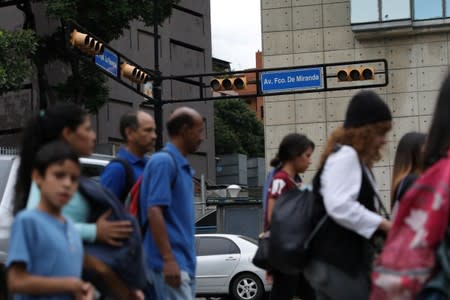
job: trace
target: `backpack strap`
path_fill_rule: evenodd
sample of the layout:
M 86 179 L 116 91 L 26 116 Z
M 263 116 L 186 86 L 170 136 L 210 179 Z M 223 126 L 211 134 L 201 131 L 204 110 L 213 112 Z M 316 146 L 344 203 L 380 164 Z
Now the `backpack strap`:
M 128 161 L 124 159 L 117 157 L 110 161 L 110 163 L 114 163 L 116 162 L 122 165 L 123 168 L 125 173 L 125 184 L 124 189 L 121 194 L 119 198 L 119 200 L 123 203 L 124 203 L 126 199 L 129 192 L 133 186 L 134 184 L 134 171 L 132 167 Z
M 177 165 L 176 160 L 172 153 L 165 149 L 163 149 L 159 152 L 164 152 L 168 154 L 168 156 L 170 156 L 172 161 L 175 174 L 172 179 L 171 184 L 171 190 L 173 190 L 176 184 L 177 178 L 178 177 L 177 172 Z M 140 202 L 140 198 L 137 203 L 138 209 L 137 208 L 138 214 L 138 219 L 141 230 L 141 235 L 143 238 L 148 227 L 148 218 L 145 218 L 145 221 L 142 225 L 140 218 L 141 211 Z M 139 188 L 139 195 L 140 193 L 141 185 Z

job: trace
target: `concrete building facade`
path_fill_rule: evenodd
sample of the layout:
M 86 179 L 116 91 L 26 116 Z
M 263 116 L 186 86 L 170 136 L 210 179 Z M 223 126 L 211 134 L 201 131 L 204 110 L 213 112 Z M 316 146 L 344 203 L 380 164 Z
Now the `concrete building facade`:
M 210 14 L 210 1 L 182 0 L 179 4 L 173 6 L 172 14 L 159 29 L 159 64 L 163 76 L 179 75 L 199 73 L 210 73 L 212 69 L 211 62 L 211 37 Z M 139 109 L 140 105 L 145 99 L 116 82 L 109 79 L 109 100 L 92 119 L 97 135 L 98 146 L 97 151 L 105 153 L 112 153 L 122 140 L 119 131 L 119 119 L 124 112 Z M 30 88 L 19 92 L 9 93 L 0 97 L 0 145 L 7 146 L 17 145 L 20 129 L 23 125 L 23 120 L 31 113 L 38 108 L 38 92 L 36 82 L 33 78 Z M 119 39 L 112 42 L 111 46 L 145 68 L 154 69 L 154 39 L 153 28 L 146 27 L 140 22 L 131 22 L 130 26 Z M 198 176 L 204 174 L 207 179 L 214 182 L 215 176 L 214 129 L 213 102 L 189 102 L 187 105 L 198 110 L 204 118 L 205 126 L 205 140 L 197 153 L 189 157 L 190 162 L 197 171 Z M 171 81 L 163 81 L 162 96 L 164 100 L 177 100 L 185 98 L 196 98 L 199 88 L 184 83 Z M 0 8 L 0 28 L 11 30 L 21 28 L 23 23 L 23 15 L 15 6 Z M 49 20 L 45 13 L 45 7 L 38 5 L 33 5 L 33 10 L 36 16 L 38 34 L 51 32 L 58 23 Z M 67 69 L 59 64 L 51 64 L 49 68 L 49 78 L 50 85 L 55 85 L 68 75 Z M 164 115 L 163 120 L 164 124 L 172 111 L 183 104 L 169 104 L 163 106 Z M 164 142 L 168 139 L 164 128 Z M 149 113 L 153 114 L 152 109 L 148 108 Z
M 449 6 L 443 4 L 450 1 L 435 1 L 403 0 L 399 1 L 377 0 L 261 0 L 263 55 L 263 68 L 285 67 L 372 59 L 386 59 L 388 63 L 390 81 L 387 87 L 373 88 L 384 99 L 391 109 L 394 117 L 393 129 L 389 134 L 384 157 L 373 169 L 384 201 L 388 203 L 390 198 L 391 170 L 397 143 L 404 133 L 411 131 L 427 132 L 441 82 L 448 72 L 450 48 Z M 282 138 L 286 134 L 292 132 L 304 133 L 313 139 L 317 146 L 313 160 L 313 167 L 305 175 L 308 182 L 315 173 L 321 153 L 330 133 L 343 122 L 347 105 L 350 99 L 358 90 L 345 90 L 332 92 L 310 93 L 265 97 L 265 146 L 267 163 L 273 157 Z

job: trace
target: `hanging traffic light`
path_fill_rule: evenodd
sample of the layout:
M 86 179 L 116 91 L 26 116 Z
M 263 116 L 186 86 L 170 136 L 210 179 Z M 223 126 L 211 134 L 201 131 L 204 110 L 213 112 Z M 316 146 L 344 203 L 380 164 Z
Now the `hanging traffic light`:
M 89 55 L 95 55 L 102 54 L 104 50 L 104 46 L 102 42 L 99 41 L 85 33 L 79 32 L 75 29 L 70 33 L 70 43 L 72 46 L 77 48 L 81 51 Z
M 210 81 L 210 85 L 211 87 L 214 91 L 229 90 L 233 90 L 237 89 L 238 90 L 243 89 L 245 88 L 247 84 L 247 80 L 245 76 L 238 76 L 234 77 L 220 78 L 215 78 Z
M 349 81 L 370 80 L 374 80 L 375 78 L 374 76 L 375 72 L 373 68 L 369 67 L 363 67 L 359 68 L 347 68 L 338 70 L 337 75 L 336 75 L 339 82 Z
M 123 63 L 120 65 L 121 75 L 121 76 L 128 79 L 133 82 L 138 83 L 143 83 L 149 80 L 149 76 L 147 73 L 140 69 L 134 66 L 127 63 Z

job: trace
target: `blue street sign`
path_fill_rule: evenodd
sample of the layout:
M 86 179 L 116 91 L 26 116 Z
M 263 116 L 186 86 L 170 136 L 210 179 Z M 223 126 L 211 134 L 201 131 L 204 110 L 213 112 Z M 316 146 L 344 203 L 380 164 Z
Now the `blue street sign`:
M 117 54 L 116 54 L 107 48 L 105 48 L 103 54 L 95 56 L 95 61 L 96 65 L 113 75 L 117 77 L 118 75 L 118 58 Z
M 261 93 L 271 93 L 302 90 L 309 89 L 318 89 L 323 88 L 322 75 L 322 67 L 317 68 L 310 68 L 283 70 L 262 72 L 260 73 Z

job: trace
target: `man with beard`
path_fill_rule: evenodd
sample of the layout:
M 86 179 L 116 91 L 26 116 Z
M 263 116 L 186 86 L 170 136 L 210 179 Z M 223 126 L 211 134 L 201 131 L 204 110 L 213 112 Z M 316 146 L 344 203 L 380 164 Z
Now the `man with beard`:
M 142 173 L 148 160 L 147 153 L 155 151 L 156 133 L 155 121 L 151 115 L 143 111 L 136 111 L 124 114 L 121 118 L 120 123 L 120 131 L 125 143 L 120 149 L 117 154 L 117 158 L 111 161 L 105 168 L 101 176 L 100 183 L 105 187 L 112 191 L 123 204 L 132 187 Z

